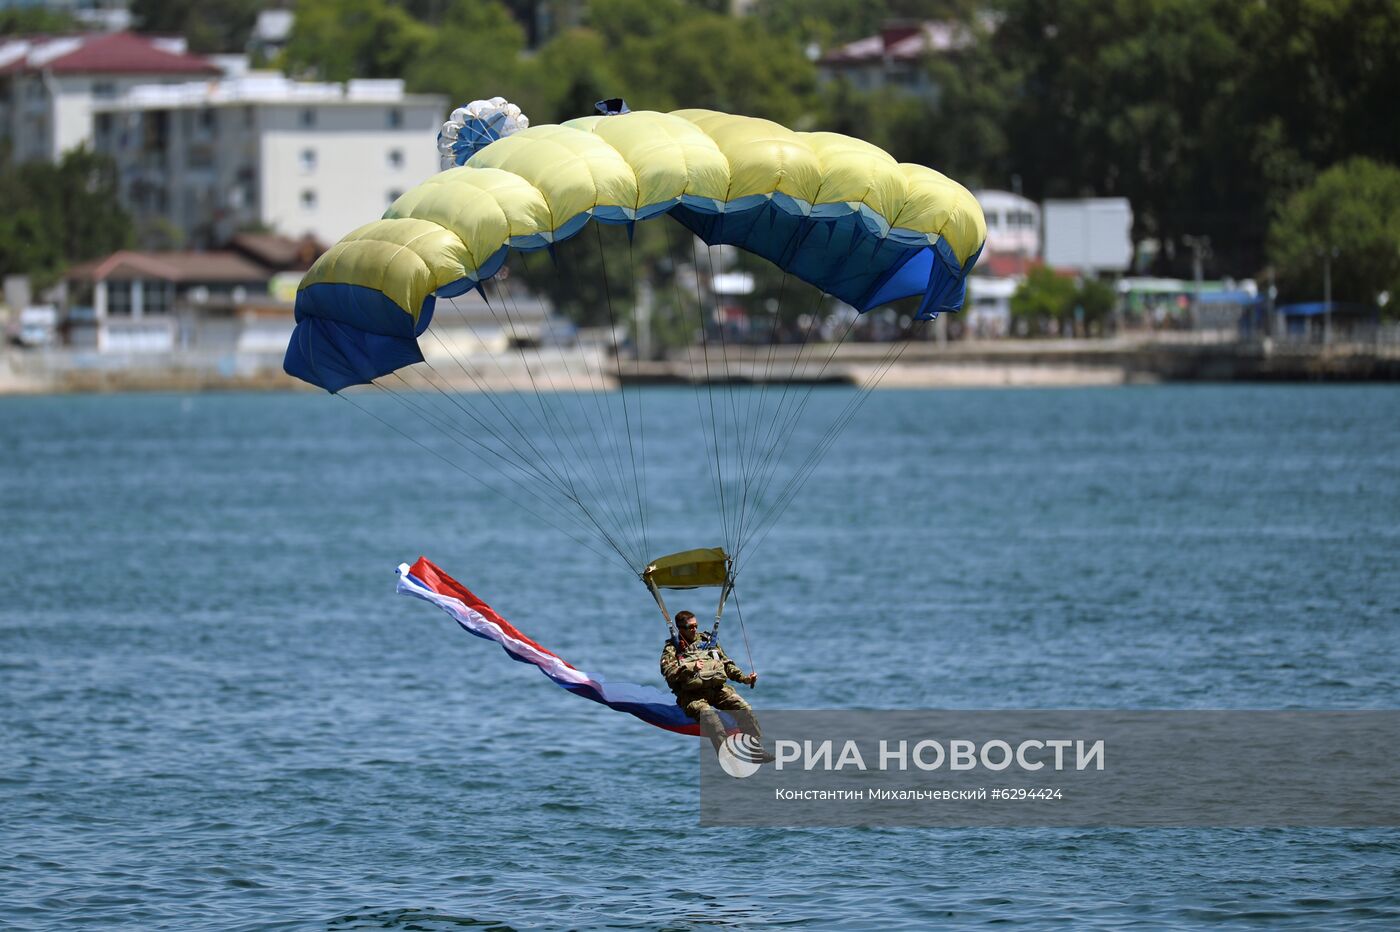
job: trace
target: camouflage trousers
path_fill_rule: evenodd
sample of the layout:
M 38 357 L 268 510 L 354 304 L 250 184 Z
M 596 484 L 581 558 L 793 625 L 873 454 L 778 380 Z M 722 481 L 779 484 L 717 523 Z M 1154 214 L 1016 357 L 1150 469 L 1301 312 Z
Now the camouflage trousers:
M 716 689 L 683 693 L 677 696 L 677 703 L 687 715 L 699 723 L 703 736 L 708 737 L 717 751 L 726 737 L 726 729 L 717 710 L 727 711 L 733 716 L 741 731 L 756 738 L 761 738 L 760 727 L 750 705 L 730 686 L 725 685 Z

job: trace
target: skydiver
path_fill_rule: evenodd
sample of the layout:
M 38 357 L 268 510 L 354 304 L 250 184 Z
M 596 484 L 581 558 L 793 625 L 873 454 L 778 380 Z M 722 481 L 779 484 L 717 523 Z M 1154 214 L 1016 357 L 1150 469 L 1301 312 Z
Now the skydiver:
M 727 684 L 730 679 L 753 687 L 757 679 L 757 673 L 745 674 L 724 652 L 718 644 L 700 636 L 696 616 L 687 610 L 675 615 L 678 638 L 668 639 L 660 660 L 661 672 L 683 711 L 698 723 L 718 753 L 727 734 L 717 709 L 731 712 L 744 733 L 751 736 L 757 744 L 761 739 L 760 727 L 750 705 Z M 760 758 L 768 762 L 775 758 L 763 750 Z

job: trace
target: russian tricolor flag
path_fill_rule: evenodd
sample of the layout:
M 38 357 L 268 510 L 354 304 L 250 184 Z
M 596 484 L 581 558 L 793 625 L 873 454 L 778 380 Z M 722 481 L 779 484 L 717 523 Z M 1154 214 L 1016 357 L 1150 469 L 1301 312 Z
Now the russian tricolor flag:
M 397 592 L 433 603 L 448 614 L 468 633 L 496 642 L 515 660 L 534 665 L 551 680 L 565 689 L 669 731 L 698 736 L 700 727 L 676 704 L 674 697 L 653 687 L 608 681 L 597 674 L 581 671 L 523 634 L 464 586 L 423 556 L 411 566 L 400 564 Z

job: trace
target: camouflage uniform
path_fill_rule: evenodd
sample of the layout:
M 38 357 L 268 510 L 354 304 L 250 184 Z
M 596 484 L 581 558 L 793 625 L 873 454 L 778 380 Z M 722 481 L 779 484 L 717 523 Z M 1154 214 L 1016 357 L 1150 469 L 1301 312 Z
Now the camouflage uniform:
M 668 640 L 660 659 L 661 673 L 677 698 L 677 703 L 687 715 L 699 723 L 702 732 L 718 750 L 727 734 L 722 721 L 715 709 L 731 712 L 742 731 L 757 738 L 761 737 L 759 726 L 749 704 L 727 685 L 728 680 L 742 681 L 743 673 L 717 644 L 711 644 L 703 634 L 687 645 L 679 646 L 676 639 Z

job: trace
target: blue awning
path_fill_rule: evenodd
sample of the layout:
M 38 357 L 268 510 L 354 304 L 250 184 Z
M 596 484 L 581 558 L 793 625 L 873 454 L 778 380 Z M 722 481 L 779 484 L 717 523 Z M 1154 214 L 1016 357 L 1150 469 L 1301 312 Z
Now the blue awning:
M 1308 317 L 1324 315 L 1330 309 L 1333 314 L 1353 315 L 1357 316 L 1366 315 L 1374 315 L 1378 313 L 1378 309 L 1364 304 L 1349 302 L 1310 302 L 1282 305 L 1277 308 L 1277 312 L 1288 317 Z

